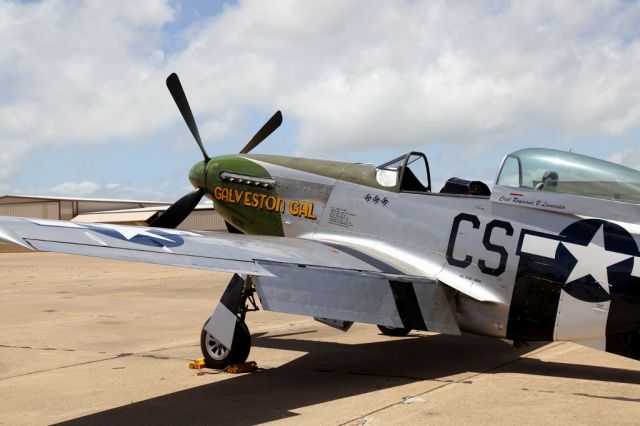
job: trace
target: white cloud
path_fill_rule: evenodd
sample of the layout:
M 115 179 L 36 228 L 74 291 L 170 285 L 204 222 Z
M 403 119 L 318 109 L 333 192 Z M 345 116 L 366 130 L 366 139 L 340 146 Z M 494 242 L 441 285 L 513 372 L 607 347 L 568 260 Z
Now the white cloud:
M 634 168 L 640 171 L 640 147 L 636 147 L 624 150 L 614 153 L 607 158 L 607 160 L 624 165 L 628 167 Z
M 640 125 L 640 108 L 636 106 L 640 93 L 640 41 L 636 23 L 640 15 L 640 4 L 624 2 L 375 2 L 345 1 L 327 6 L 300 1 L 266 2 L 246 1 L 224 13 L 192 37 L 188 49 L 178 57 L 186 73 L 200 89 L 198 99 L 220 95 L 206 107 L 212 115 L 221 110 L 251 104 L 267 107 L 280 104 L 299 121 L 299 142 L 305 150 L 381 147 L 392 145 L 415 146 L 437 141 L 456 143 L 481 142 L 483 146 L 544 131 L 570 137 L 619 135 Z
M 118 183 L 109 183 L 101 185 L 96 194 L 103 198 L 119 198 L 143 200 L 156 201 L 167 201 L 168 181 L 165 181 L 152 188 L 147 188 Z M 172 194 L 172 198 L 170 200 L 174 199 L 193 189 L 189 188 L 185 190 L 182 186 L 178 194 Z
M 80 182 L 66 182 L 47 188 L 24 188 L 16 192 L 22 194 L 52 196 L 76 197 L 130 199 L 156 201 L 171 201 L 194 189 L 187 185 L 182 185 L 173 193 L 169 187 L 169 181 L 164 181 L 160 183 L 152 188 L 146 188 L 120 183 L 104 183 L 85 180 Z M 167 193 L 172 197 L 167 199 Z
M 99 189 L 100 185 L 94 182 L 88 181 L 84 181 L 78 183 L 70 182 L 66 182 L 58 185 L 50 189 L 51 193 L 63 196 L 70 196 L 83 197 L 91 195 L 95 193 Z
M 28 141 L 6 137 L 2 138 L 0 134 L 0 182 L 6 181 L 11 176 L 19 170 L 24 159 L 29 151 L 29 146 Z
M 0 77 L 3 81 L 3 92 L 0 98 L 0 138 L 21 140 L 31 149 L 48 145 L 89 144 L 100 143 L 119 137 L 130 138 L 146 134 L 149 128 L 158 128 L 170 113 L 170 102 L 166 102 L 166 112 L 162 113 L 161 91 L 163 76 L 158 74 L 158 67 L 163 65 L 163 52 L 156 47 L 162 25 L 172 18 L 172 11 L 162 0 L 82 2 L 52 0 L 33 3 L 0 3 L 0 37 L 3 41 L 3 47 L 0 51 Z
M 435 143 L 458 144 L 455 158 L 469 160 L 501 142 L 531 143 L 540 133 L 576 140 L 586 137 L 616 138 L 640 128 L 640 30 L 640 3 L 620 1 L 457 2 L 443 1 L 381 1 L 347 0 L 328 2 L 247 0 L 224 8 L 220 15 L 201 21 L 184 33 L 185 49 L 169 56 L 162 48 L 163 30 L 176 12 L 163 0 L 96 2 L 47 0 L 36 3 L 0 3 L 0 36 L 5 42 L 0 53 L 0 77 L 6 83 L 0 99 L 0 137 L 5 150 L 0 157 L 0 181 L 9 177 L 30 149 L 59 144 L 94 144 L 117 140 L 130 143 L 155 137 L 182 120 L 164 87 L 164 79 L 171 70 L 179 73 L 200 124 L 201 135 L 208 143 L 237 134 L 249 111 L 265 111 L 265 120 L 275 108 L 282 107 L 288 120 L 296 120 L 297 152 L 332 155 L 341 150 L 380 147 L 413 148 Z

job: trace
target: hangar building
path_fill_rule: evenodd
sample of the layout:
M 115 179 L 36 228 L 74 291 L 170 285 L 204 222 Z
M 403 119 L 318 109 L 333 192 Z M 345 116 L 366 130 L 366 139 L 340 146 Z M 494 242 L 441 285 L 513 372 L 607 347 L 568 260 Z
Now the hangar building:
M 6 195 L 0 197 L 0 216 L 12 216 L 84 222 L 124 224 L 146 226 L 166 210 L 173 203 L 165 202 L 128 200 L 31 196 Z M 185 219 L 178 229 L 213 231 L 227 231 L 226 226 L 221 216 L 217 213 L 212 205 L 200 205 Z M 0 251 L 4 251 L 0 246 Z

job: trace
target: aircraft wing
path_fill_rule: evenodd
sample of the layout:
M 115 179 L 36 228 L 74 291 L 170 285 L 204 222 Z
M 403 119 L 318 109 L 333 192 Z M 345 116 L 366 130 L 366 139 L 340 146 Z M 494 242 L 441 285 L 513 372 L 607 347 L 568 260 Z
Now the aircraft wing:
M 445 292 L 437 280 L 432 278 L 407 275 L 386 264 L 347 247 L 305 239 L 220 233 L 204 233 L 156 228 L 9 217 L 0 217 L 0 239 L 31 249 L 72 254 L 247 274 L 257 277 L 261 299 L 265 309 L 325 318 L 428 330 L 456 334 L 460 332 Z

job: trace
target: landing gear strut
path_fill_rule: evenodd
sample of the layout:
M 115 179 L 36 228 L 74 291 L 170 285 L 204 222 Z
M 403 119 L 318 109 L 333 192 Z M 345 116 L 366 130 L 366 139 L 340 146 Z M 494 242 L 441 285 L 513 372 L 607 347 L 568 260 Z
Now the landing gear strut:
M 204 324 L 201 333 L 200 345 L 206 366 L 210 368 L 223 369 L 230 365 L 245 362 L 248 357 L 251 347 L 251 338 L 249 330 L 245 322 L 246 313 L 259 310 L 255 298 L 255 289 L 251 277 L 244 279 L 235 273 L 230 281 L 213 314 Z

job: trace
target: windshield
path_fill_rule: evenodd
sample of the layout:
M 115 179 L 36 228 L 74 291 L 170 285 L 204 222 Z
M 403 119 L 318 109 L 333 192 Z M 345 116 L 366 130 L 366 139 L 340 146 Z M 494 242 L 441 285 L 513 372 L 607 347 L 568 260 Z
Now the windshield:
M 549 149 L 524 149 L 513 153 L 506 157 L 496 183 L 499 185 L 516 186 L 544 191 L 548 191 L 636 203 L 640 203 L 640 172 L 636 170 L 613 163 L 577 154 Z
M 376 168 L 376 177 L 377 181 L 381 186 L 388 187 L 396 187 L 399 183 L 399 190 L 409 192 L 429 192 L 431 189 L 429 167 L 426 157 L 423 153 L 411 151 L 412 152 L 394 159 L 381 165 Z
M 393 187 L 397 185 L 399 176 L 399 172 L 404 162 L 406 155 L 402 156 L 381 165 L 376 168 L 376 178 L 379 184 L 386 187 Z

